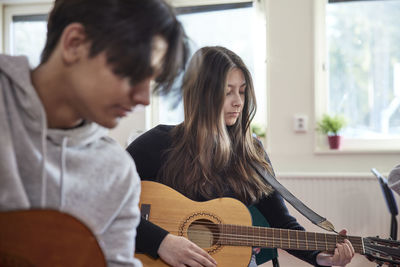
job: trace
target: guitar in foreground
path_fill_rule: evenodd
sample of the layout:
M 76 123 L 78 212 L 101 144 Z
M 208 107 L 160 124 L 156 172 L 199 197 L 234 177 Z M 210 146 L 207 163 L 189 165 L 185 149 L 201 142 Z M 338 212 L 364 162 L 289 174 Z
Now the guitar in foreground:
M 106 267 L 105 259 L 102 251 L 90 229 L 73 217 L 67 214 L 53 210 L 25 210 L 23 211 L 16 211 L 0 212 L 0 266 L 15 267 L 51 267 L 57 266 L 60 267 L 73 267 L 93 266 Z
M 365 238 L 353 236 L 343 236 L 332 234 L 318 233 L 284 229 L 278 229 L 252 226 L 251 216 L 246 206 L 239 201 L 231 198 L 221 198 L 203 202 L 196 202 L 191 200 L 169 187 L 155 182 L 143 181 L 140 205 L 142 216 L 173 234 L 185 237 L 197 244 L 214 257 L 220 266 L 240 267 L 247 266 L 250 260 L 252 252 L 252 246 L 258 247 L 277 248 L 297 250 L 317 250 L 333 252 L 338 242 L 342 242 L 346 237 L 352 244 L 356 253 L 364 255 L 380 264 L 386 264 L 392 266 L 400 266 L 400 242 L 370 237 Z M 160 259 L 154 259 L 144 254 L 138 254 L 134 255 L 142 261 L 144 266 L 169 266 Z

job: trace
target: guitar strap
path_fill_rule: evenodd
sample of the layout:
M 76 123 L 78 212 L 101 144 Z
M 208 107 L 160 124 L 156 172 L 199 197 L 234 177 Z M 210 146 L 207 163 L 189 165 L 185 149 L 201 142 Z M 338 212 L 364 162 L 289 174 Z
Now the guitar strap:
M 253 167 L 260 176 L 264 178 L 267 182 L 269 184 L 287 201 L 298 211 L 302 214 L 313 223 L 318 226 L 325 230 L 337 233 L 332 223 L 327 220 L 327 219 L 322 217 L 309 208 L 301 201 L 296 197 L 281 184 L 277 180 L 277 179 L 270 174 L 265 168 L 262 168 L 257 165 L 252 163 Z

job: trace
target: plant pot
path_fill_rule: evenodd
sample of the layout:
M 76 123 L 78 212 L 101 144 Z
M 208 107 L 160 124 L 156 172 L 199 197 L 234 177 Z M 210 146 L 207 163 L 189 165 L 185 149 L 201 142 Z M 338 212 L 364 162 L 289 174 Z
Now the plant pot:
M 340 147 L 341 136 L 337 135 L 333 135 L 335 136 L 328 136 L 328 140 L 330 149 L 339 149 Z

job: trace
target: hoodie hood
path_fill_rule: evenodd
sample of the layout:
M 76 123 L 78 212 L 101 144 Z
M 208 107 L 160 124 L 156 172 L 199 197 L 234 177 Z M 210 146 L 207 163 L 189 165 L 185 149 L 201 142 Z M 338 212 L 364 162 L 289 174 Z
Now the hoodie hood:
M 13 89 L 14 99 L 22 116 L 26 118 L 26 121 L 31 128 L 37 130 L 41 128 L 40 125 L 41 120 L 46 118 L 43 106 L 31 82 L 31 72 L 28 60 L 23 56 L 14 57 L 5 55 L 0 57 L 0 72 L 9 80 L 10 86 Z
M 11 202 L 11 207 L 23 208 L 32 207 L 46 207 L 48 195 L 52 203 L 57 203 L 52 208 L 61 208 L 64 202 L 64 178 L 69 171 L 69 167 L 74 160 L 70 148 L 76 148 L 90 155 L 91 151 L 86 148 L 103 138 L 107 135 L 107 130 L 95 123 L 86 121 L 79 127 L 71 129 L 48 129 L 45 110 L 39 97 L 31 82 L 31 71 L 26 57 L 14 57 L 4 55 L 0 57 L 0 110 L 1 136 L 0 145 L 2 149 L 0 153 L 0 158 L 3 162 L 1 168 L 2 172 L 9 172 L 9 178 L 5 177 L 3 191 L 0 188 L 0 208 L 4 203 Z

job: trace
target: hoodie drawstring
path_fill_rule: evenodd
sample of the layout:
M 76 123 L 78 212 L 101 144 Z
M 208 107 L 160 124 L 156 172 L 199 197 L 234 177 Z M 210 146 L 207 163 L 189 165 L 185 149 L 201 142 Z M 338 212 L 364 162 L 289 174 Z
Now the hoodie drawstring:
M 42 145 L 41 150 L 42 155 L 41 170 L 41 180 L 42 184 L 41 201 L 41 207 L 43 208 L 46 206 L 47 182 L 46 168 L 47 152 L 46 140 L 47 138 L 47 128 L 44 113 L 42 110 L 42 126 L 41 137 Z
M 67 137 L 64 137 L 62 141 L 61 151 L 60 174 L 60 205 L 59 209 L 63 209 L 62 208 L 64 205 L 64 175 L 66 166 L 66 149 L 65 149 L 67 145 L 68 139 Z

